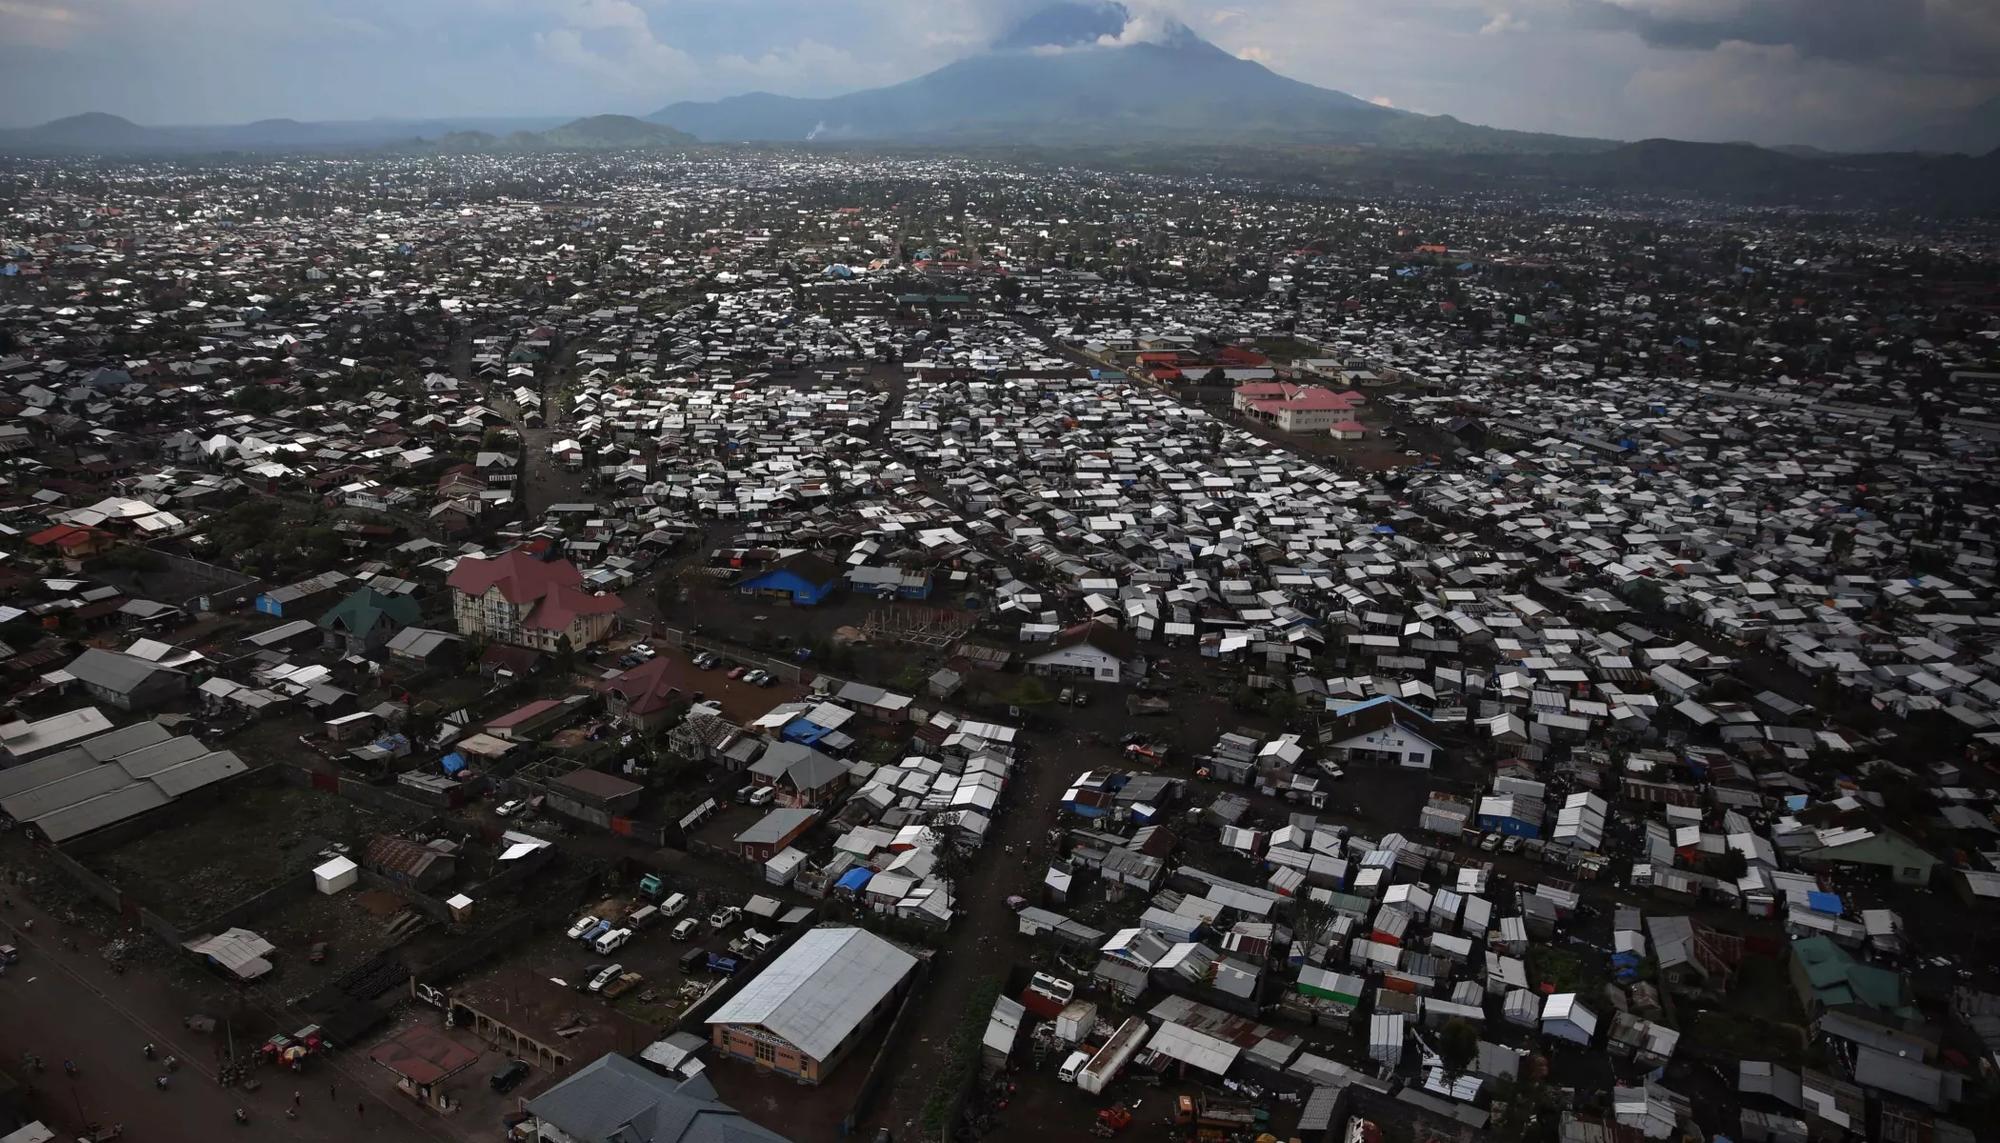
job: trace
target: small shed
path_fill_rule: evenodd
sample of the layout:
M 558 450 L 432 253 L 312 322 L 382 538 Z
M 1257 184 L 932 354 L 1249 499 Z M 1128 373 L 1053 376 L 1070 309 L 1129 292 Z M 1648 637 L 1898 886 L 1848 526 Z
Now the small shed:
M 1575 993 L 1561 993 L 1548 996 L 1544 1004 L 1541 1021 L 1541 1029 L 1544 1034 L 1567 1040 L 1582 1047 L 1588 1047 L 1594 1040 L 1598 1024 L 1598 1017 L 1582 1005 Z
M 794 848 L 786 848 L 777 853 L 764 864 L 764 875 L 767 882 L 774 885 L 785 885 L 791 883 L 807 859 L 803 852 Z
M 315 884 L 320 893 L 329 895 L 337 893 L 354 885 L 358 879 L 359 865 L 345 856 L 336 856 L 314 869 Z

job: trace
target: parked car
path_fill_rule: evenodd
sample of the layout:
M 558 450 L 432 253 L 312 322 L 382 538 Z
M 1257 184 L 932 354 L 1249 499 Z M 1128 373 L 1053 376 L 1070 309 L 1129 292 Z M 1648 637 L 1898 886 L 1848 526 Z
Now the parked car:
M 775 679 L 769 672 L 762 669 L 756 669 L 746 673 L 743 677 L 744 681 L 759 687 L 769 687 L 775 683 Z
M 622 964 L 612 964 L 603 969 L 591 981 L 587 990 L 592 993 L 601 992 L 605 986 L 624 972 Z
M 645 659 L 650 659 L 656 656 L 658 652 L 648 644 L 642 642 L 633 644 L 630 648 L 631 653 L 636 654 Z
M 598 919 L 589 929 L 585 930 L 579 940 L 585 944 L 594 945 L 598 938 L 611 931 L 614 926 L 609 920 Z
M 495 810 L 496 815 L 504 818 L 512 816 L 520 811 L 526 804 L 524 799 L 510 799 L 497 806 Z
M 502 1067 L 494 1072 L 489 1079 L 489 1085 L 494 1092 L 504 1094 L 519 1086 L 529 1076 L 531 1069 L 528 1063 L 519 1059 L 511 1059 Z
M 702 670 L 709 670 L 720 664 L 720 658 L 715 653 L 703 651 L 695 655 L 692 660 L 693 665 Z
M 585 933 L 601 923 L 601 919 L 593 914 L 586 914 L 573 923 L 567 932 L 567 936 L 571 939 L 581 939 Z
M 701 932 L 701 922 L 699 918 L 693 917 L 682 918 L 671 931 L 671 939 L 677 942 L 688 940 L 697 935 Z
M 629 669 L 641 665 L 645 660 L 640 656 L 628 653 L 620 657 L 616 662 L 619 667 L 625 669 Z
M 319 941 L 311 944 L 308 955 L 309 963 L 318 964 L 324 963 L 327 959 L 329 948 L 328 941 Z
M 742 679 L 749 669 L 747 666 L 739 664 L 731 669 L 728 673 L 727 677 L 731 679 Z
M 1065 706 L 1073 705 L 1075 692 L 1073 688 L 1065 687 L 1059 691 L 1057 698 L 1057 704 Z

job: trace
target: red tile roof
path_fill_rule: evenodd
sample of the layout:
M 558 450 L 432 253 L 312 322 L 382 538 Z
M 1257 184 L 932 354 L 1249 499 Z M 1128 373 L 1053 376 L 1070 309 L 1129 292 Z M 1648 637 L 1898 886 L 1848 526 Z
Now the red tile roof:
M 671 705 L 674 697 L 681 693 L 669 671 L 672 662 L 668 656 L 662 655 L 625 671 L 607 684 L 607 688 L 616 692 L 626 698 L 628 712 L 636 716 L 654 713 Z
M 1298 411 L 1348 411 L 1353 403 L 1344 396 L 1322 388 L 1305 387 L 1296 389 L 1282 398 L 1251 401 L 1252 408 L 1264 413 L 1277 413 L 1287 409 Z
M 378 1045 L 370 1051 L 369 1060 L 413 1083 L 423 1085 L 434 1084 L 467 1068 L 478 1059 L 480 1053 L 448 1038 L 442 1031 L 423 1024 L 415 1024 L 397 1034 L 393 1039 Z
M 547 630 L 566 630 L 577 616 L 613 613 L 623 608 L 623 601 L 614 595 L 595 595 L 583 589 L 581 572 L 565 559 L 543 560 L 518 547 L 493 559 L 469 558 L 460 561 L 446 581 L 452 589 L 477 597 L 497 587 L 508 603 L 535 605 L 523 621 L 523 626 Z
M 30 536 L 27 541 L 34 546 L 54 545 L 65 551 L 85 547 L 102 538 L 103 534 L 86 527 L 68 524 L 59 524 Z
M 492 719 L 485 724 L 488 729 L 497 728 L 511 728 L 560 706 L 560 700 L 536 700 L 528 703 L 512 711 Z

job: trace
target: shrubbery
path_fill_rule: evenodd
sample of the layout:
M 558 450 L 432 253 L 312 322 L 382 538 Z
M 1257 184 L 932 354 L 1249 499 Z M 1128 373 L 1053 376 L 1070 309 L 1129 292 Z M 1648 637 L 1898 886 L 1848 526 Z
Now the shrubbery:
M 1001 993 L 1002 984 L 998 978 L 987 976 L 979 979 L 970 990 L 965 1009 L 946 1047 L 945 1063 L 922 1110 L 921 1124 L 926 1138 L 941 1138 L 960 1097 L 977 1076 L 985 1027 L 989 1021 L 993 1005 Z

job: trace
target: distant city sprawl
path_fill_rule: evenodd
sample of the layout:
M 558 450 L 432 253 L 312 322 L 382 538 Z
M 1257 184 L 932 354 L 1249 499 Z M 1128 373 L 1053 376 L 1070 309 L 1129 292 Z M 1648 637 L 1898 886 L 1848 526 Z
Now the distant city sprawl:
M 620 148 L 623 133 L 590 151 L 0 162 L 0 870 L 0 1073 L 0 1130 L 208 1141 L 237 1116 L 308 1139 L 799 1140 L 1155 1135 L 1191 1140 L 1975 1139 L 1996 1090 L 2000 655 L 1995 605 L 2000 283 L 1990 222 L 1745 206 L 1654 192 L 1603 197 L 1524 177 L 1455 192 L 1299 185 L 1265 177 L 838 149 Z

